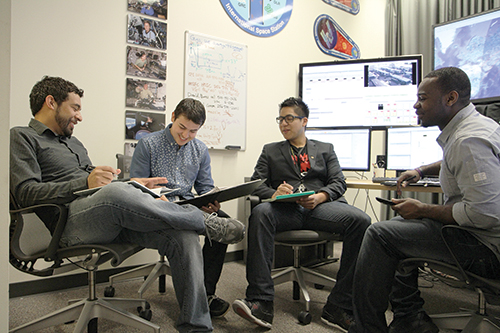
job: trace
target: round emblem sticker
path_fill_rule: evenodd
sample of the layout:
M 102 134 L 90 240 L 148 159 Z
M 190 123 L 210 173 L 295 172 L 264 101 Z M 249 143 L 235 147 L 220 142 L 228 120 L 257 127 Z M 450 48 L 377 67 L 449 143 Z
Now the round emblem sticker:
M 229 17 L 242 29 L 248 33 L 260 37 L 269 37 L 275 35 L 284 29 L 290 19 L 293 6 L 293 0 L 220 0 L 221 3 Z
M 328 15 L 321 15 L 316 20 L 314 26 L 314 34 L 315 40 L 319 48 L 326 54 L 345 59 L 358 59 L 360 56 L 360 49 L 341 27 Z

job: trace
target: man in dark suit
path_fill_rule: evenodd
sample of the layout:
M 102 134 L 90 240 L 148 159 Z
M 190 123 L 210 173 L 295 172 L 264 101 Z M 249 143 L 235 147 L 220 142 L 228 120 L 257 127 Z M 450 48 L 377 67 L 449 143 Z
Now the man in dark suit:
M 271 328 L 273 317 L 274 284 L 270 275 L 274 249 L 274 237 L 277 232 L 289 230 L 307 229 L 337 233 L 343 235 L 343 249 L 336 284 L 329 296 L 322 315 L 322 320 L 326 323 L 347 331 L 352 321 L 352 279 L 357 256 L 365 231 L 371 223 L 370 217 L 360 210 L 347 204 L 343 196 L 346 189 L 346 183 L 332 144 L 307 139 L 305 133 L 309 112 L 307 105 L 301 99 L 287 98 L 280 106 L 280 115 L 276 119 L 285 141 L 278 142 L 265 145 L 256 165 L 252 179 L 267 179 L 265 183 L 254 192 L 261 200 L 300 191 L 314 191 L 315 194 L 298 199 L 296 203 L 261 203 L 253 209 L 249 222 L 248 235 L 247 274 L 248 285 L 245 300 L 235 300 L 233 307 L 236 313 L 253 323 L 263 327 Z

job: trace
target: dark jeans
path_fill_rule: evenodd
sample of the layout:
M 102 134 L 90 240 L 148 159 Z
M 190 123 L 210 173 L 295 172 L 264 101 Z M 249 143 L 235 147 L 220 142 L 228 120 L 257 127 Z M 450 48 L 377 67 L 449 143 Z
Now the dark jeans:
M 340 264 L 340 268 L 337 275 L 337 282 L 328 298 L 329 302 L 347 310 L 352 310 L 352 284 L 354 269 L 362 239 L 365 231 L 371 223 L 370 217 L 362 211 L 343 202 L 335 201 L 322 203 L 312 210 L 308 210 L 294 203 L 261 203 L 253 209 L 249 220 L 248 235 L 247 273 L 247 280 L 249 284 L 246 291 L 246 298 L 250 300 L 259 300 L 272 301 L 274 297 L 274 286 L 271 276 L 271 268 L 274 255 L 274 237 L 277 232 L 292 230 L 306 229 L 338 233 L 343 236 L 343 247 Z
M 388 328 L 385 317 L 385 312 L 390 301 L 395 318 L 407 316 L 422 311 L 423 300 L 418 289 L 418 270 L 414 269 L 406 275 L 396 271 L 400 261 L 407 258 L 418 257 L 439 260 L 455 264 L 441 236 L 441 223 L 429 219 L 413 220 L 406 220 L 398 217 L 388 221 L 384 221 L 373 224 L 366 231 L 358 258 L 354 278 L 353 292 L 354 312 L 356 323 L 348 332 L 364 332 L 368 333 L 387 332 Z M 465 264 L 467 269 L 471 269 L 480 274 L 498 269 L 498 261 L 491 251 L 470 234 L 454 230 L 449 237 L 454 237 L 459 261 Z M 492 262 L 497 266 L 491 267 Z

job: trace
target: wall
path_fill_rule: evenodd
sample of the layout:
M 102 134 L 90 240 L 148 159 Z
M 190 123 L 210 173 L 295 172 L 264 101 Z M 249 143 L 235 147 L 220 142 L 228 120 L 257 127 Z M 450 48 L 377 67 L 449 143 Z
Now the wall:
M 8 265 L 8 242 L 9 229 L 7 221 L 9 221 L 8 208 L 8 178 L 9 156 L 8 151 L 9 143 L 9 126 L 10 78 L 10 62 L 11 12 L 11 3 L 2 3 L 2 9 L 0 12 L 0 31 L 3 31 L 0 35 L 0 128 L 0 140 L 1 144 L 4 148 L 0 149 L 0 188 L 3 189 L 0 193 L 0 214 L 2 222 L 0 232 L 0 262 L 4 262 L 3 266 Z M 8 274 L 0 274 L 0 304 L 7 304 L 8 300 Z M 7 332 L 9 313 L 8 307 L 3 306 L 3 311 L 0 311 L 0 331 Z
M 68 0 L 12 1 L 11 103 L 10 126 L 26 125 L 31 117 L 27 100 L 32 85 L 44 75 L 61 76 L 72 81 L 85 90 L 85 96 L 82 100 L 84 121 L 76 127 L 75 134 L 86 146 L 95 165 L 116 165 L 115 154 L 123 151 L 124 133 L 127 5 L 127 1 Z M 338 59 L 324 54 L 317 48 L 312 33 L 314 21 L 321 13 L 331 15 L 360 47 L 362 58 L 380 57 L 384 55 L 384 26 L 385 0 L 360 0 L 361 12 L 356 16 L 330 6 L 319 0 L 295 0 L 290 21 L 284 30 L 274 37 L 258 38 L 244 32 L 231 21 L 218 1 L 204 1 L 202 7 L 199 0 L 169 0 L 167 46 L 167 116 L 183 96 L 184 32 L 190 30 L 248 45 L 247 138 L 247 151 L 211 151 L 213 176 L 217 186 L 227 186 L 242 182 L 244 177 L 252 174 L 254 165 L 264 143 L 283 139 L 274 120 L 278 112 L 277 105 L 284 99 L 298 94 L 298 64 L 302 62 L 332 61 Z M 244 217 L 237 200 L 223 204 L 224 210 L 233 216 Z M 157 259 L 155 251 L 135 256 L 131 263 L 138 263 Z M 11 270 L 10 282 L 15 282 L 29 278 Z M 375 154 L 382 149 L 381 135 L 375 134 Z M 230 247 L 230 251 L 241 249 L 242 243 Z M 364 197 L 355 204 L 363 208 Z

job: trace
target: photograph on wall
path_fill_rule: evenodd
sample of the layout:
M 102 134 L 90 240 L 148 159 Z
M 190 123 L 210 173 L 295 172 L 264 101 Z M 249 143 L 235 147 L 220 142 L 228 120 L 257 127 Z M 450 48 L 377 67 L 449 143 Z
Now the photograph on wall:
M 320 50 L 329 55 L 345 59 L 360 59 L 360 49 L 341 27 L 328 15 L 324 14 L 319 16 L 316 20 L 314 26 L 314 36 L 316 43 Z
M 154 110 L 165 111 L 166 103 L 166 88 L 163 83 L 141 80 L 136 80 L 127 78 L 126 95 L 126 106 L 131 107 L 149 110 Z
M 159 21 L 142 17 L 137 15 L 129 14 L 128 17 L 128 43 L 164 50 L 166 50 L 166 40 L 167 24 Z
M 151 133 L 165 129 L 165 118 L 166 120 L 165 114 L 147 112 L 139 111 L 135 111 L 127 110 L 125 113 L 125 122 L 126 126 L 125 131 L 125 139 L 129 139 L 138 140 L 147 135 Z
M 163 52 L 155 51 L 135 47 L 127 46 L 127 68 L 126 75 L 135 76 L 153 79 L 162 80 L 166 80 L 166 71 L 167 55 Z
M 168 0 L 128 0 L 128 10 L 137 13 L 150 16 L 155 17 L 162 19 L 167 19 L 168 4 Z
M 360 7 L 359 0 L 323 0 L 324 2 L 342 10 L 343 10 L 355 15 L 359 13 Z

